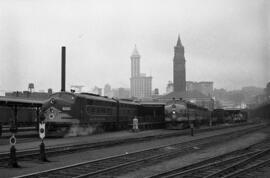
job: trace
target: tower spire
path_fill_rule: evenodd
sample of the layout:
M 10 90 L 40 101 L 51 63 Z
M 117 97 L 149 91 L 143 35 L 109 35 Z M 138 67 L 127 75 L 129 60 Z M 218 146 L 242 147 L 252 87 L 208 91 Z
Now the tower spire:
M 174 91 L 177 92 L 182 92 L 186 91 L 186 80 L 185 63 L 184 51 L 184 47 L 182 44 L 180 39 L 180 35 L 178 33 L 178 37 L 177 44 L 174 48 L 174 55 L 173 64 L 174 68 L 173 77 Z
M 139 52 L 138 52 L 136 44 L 135 45 L 132 55 L 133 56 L 140 56 Z
M 181 39 L 180 38 L 180 34 L 178 34 L 177 46 L 182 46 Z

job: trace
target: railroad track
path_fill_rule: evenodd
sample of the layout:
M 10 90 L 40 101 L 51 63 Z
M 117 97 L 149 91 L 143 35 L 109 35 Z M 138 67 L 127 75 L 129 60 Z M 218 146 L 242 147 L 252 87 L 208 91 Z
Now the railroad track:
M 259 156 L 253 160 L 251 161 L 253 162 L 247 161 L 243 162 L 238 165 L 234 165 L 240 167 L 239 169 L 231 173 L 224 176 L 222 177 L 225 178 L 232 178 L 236 177 L 240 178 L 257 177 L 256 174 L 260 169 L 260 168 L 267 167 L 270 165 L 270 154 L 268 151 L 266 154 Z
M 26 138 L 17 138 L 16 136 L 17 140 L 16 138 L 17 142 L 16 140 L 17 145 L 19 143 L 24 143 L 36 141 L 40 140 L 38 137 L 34 138 L 24 137 Z M 0 146 L 7 145 L 8 142 L 9 144 L 9 139 L 1 139 L 0 137 Z M 9 137 L 10 139 L 10 136 Z
M 166 145 L 149 149 L 119 155 L 96 160 L 84 162 L 76 164 L 58 168 L 36 173 L 20 176 L 18 178 L 27 177 L 78 177 L 76 178 L 83 177 L 112 177 L 136 170 L 139 168 L 151 165 L 170 159 L 174 158 L 177 156 L 191 152 L 199 148 L 204 148 L 211 145 L 227 141 L 233 138 L 238 137 L 246 133 L 250 133 L 251 129 L 236 132 L 213 136 L 196 140 L 174 144 Z
M 185 131 L 183 132 L 177 132 L 165 134 L 155 135 L 137 138 L 127 138 L 116 140 L 103 141 L 101 142 L 89 143 L 71 144 L 56 146 L 50 147 L 46 146 L 46 154 L 48 157 L 50 156 L 62 154 L 66 154 L 87 150 L 96 149 L 101 148 L 118 145 L 124 144 L 128 144 L 133 143 L 158 139 L 178 136 L 185 135 L 189 133 L 189 131 Z M 28 159 L 26 160 L 37 158 L 39 158 L 40 154 L 40 150 L 38 149 L 30 149 L 28 150 L 22 150 L 24 151 L 17 150 L 16 157 L 17 155 L 18 160 L 23 159 Z M 6 162 L 10 159 L 9 156 L 9 152 L 4 152 L 6 153 L 0 153 L 0 166 L 5 166 Z M 251 128 L 247 128 L 247 130 L 255 130 L 262 127 L 261 125 Z M 205 129 L 196 133 L 200 133 L 205 132 L 211 130 L 211 128 L 209 129 Z M 242 132 L 246 133 L 245 128 Z M 234 133 L 238 132 L 240 131 L 234 131 L 236 132 Z
M 267 143 L 263 142 L 254 145 L 260 145 L 262 149 L 254 148 L 250 147 L 247 149 L 239 150 L 236 152 L 227 153 L 227 154 L 215 157 L 202 161 L 183 167 L 171 170 L 147 177 L 148 178 L 190 178 L 218 178 L 216 177 L 229 178 L 237 177 L 239 178 L 254 177 L 254 173 L 253 171 L 261 167 L 268 166 L 270 165 L 270 139 Z M 265 147 L 269 147 L 266 150 Z
M 59 155 L 60 154 L 75 153 L 73 152 L 80 151 L 93 149 L 97 149 L 99 148 L 112 146 L 116 145 L 132 143 L 151 140 L 160 138 L 164 138 L 183 135 L 188 133 L 184 132 L 180 132 L 182 133 L 173 133 L 165 134 L 135 138 L 127 138 L 116 140 L 104 141 L 92 143 L 84 143 L 70 144 L 62 145 L 58 146 L 46 147 L 46 153 L 49 157 L 55 154 Z M 29 150 L 17 151 L 17 158 L 34 158 L 39 157 L 40 154 L 39 149 L 27 149 Z M 4 152 L 6 153 L 0 153 L 0 163 L 5 162 L 9 159 L 9 152 Z

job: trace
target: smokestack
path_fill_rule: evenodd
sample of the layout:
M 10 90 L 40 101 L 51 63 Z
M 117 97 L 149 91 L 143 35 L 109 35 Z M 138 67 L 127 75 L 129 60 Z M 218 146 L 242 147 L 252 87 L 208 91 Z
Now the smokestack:
M 62 68 L 61 72 L 62 70 L 61 83 L 61 91 L 64 92 L 65 90 L 65 75 L 66 71 L 65 73 L 66 59 L 66 47 L 64 46 L 62 46 L 62 63 L 61 68 Z

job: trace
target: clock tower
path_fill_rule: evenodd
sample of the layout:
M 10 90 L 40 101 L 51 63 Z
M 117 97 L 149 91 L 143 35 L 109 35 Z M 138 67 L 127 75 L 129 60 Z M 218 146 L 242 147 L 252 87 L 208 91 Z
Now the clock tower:
M 174 47 L 174 51 L 173 68 L 173 76 L 174 92 L 182 92 L 186 91 L 186 76 L 185 65 L 184 48 L 181 42 L 180 37 L 179 35 L 178 38 L 176 46 Z

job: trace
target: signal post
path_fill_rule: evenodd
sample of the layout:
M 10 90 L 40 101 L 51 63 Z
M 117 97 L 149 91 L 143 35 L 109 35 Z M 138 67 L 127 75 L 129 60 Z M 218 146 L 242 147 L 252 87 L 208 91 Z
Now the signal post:
M 44 140 L 45 136 L 45 121 L 44 123 L 45 117 L 43 116 L 40 117 L 39 131 L 39 135 L 41 139 L 42 143 L 41 141 L 40 148 L 40 160 L 45 162 L 49 161 L 48 160 L 46 156 L 46 153 Z
M 10 167 L 16 168 L 21 167 L 18 164 L 16 154 L 16 147 L 15 149 L 16 139 L 15 134 L 17 131 L 17 127 L 14 119 L 11 124 L 10 130 L 12 134 L 12 137 L 11 135 L 9 142 L 10 140 L 10 146 L 11 144 L 10 151 L 10 159 L 8 165 Z M 17 117 L 17 107 L 14 108 L 16 108 L 15 111 L 15 117 Z

